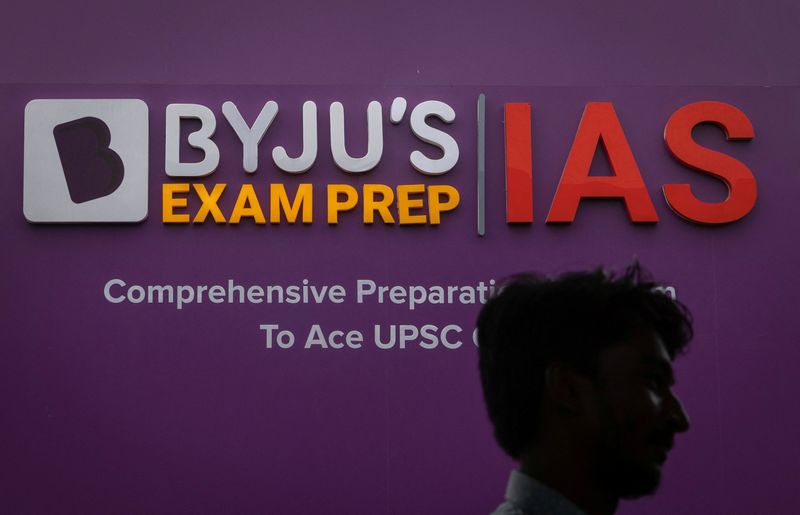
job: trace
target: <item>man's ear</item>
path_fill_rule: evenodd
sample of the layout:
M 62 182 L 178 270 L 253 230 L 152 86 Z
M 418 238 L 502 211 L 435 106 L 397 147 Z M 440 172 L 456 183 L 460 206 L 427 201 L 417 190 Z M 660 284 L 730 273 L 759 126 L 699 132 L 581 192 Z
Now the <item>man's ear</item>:
M 589 378 L 577 371 L 572 367 L 562 362 L 551 362 L 545 370 L 545 395 L 556 407 L 570 413 L 576 414 L 585 409 L 587 398 L 590 394 L 591 384 Z

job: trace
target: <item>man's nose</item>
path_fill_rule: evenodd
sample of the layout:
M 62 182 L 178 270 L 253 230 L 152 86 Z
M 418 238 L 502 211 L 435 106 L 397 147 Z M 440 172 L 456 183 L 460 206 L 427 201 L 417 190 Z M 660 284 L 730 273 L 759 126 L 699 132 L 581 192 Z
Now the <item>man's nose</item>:
M 689 418 L 679 398 L 671 392 L 670 393 L 667 406 L 667 414 L 669 422 L 673 431 L 677 433 L 686 432 L 690 426 Z

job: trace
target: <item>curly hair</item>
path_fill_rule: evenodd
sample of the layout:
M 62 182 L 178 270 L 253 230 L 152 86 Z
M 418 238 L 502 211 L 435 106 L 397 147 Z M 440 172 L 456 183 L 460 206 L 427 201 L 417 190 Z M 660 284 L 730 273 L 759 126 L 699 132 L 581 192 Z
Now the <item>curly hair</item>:
M 595 374 L 599 354 L 610 346 L 625 342 L 636 329 L 643 326 L 651 328 L 660 336 L 670 357 L 674 358 L 685 351 L 693 334 L 691 314 L 683 304 L 660 292 L 648 272 L 635 262 L 617 277 L 601 268 L 588 272 L 574 272 L 551 278 L 536 274 L 520 274 L 507 279 L 482 309 L 477 320 L 480 376 L 489 417 L 494 427 L 495 438 L 507 454 L 517 459 L 536 438 L 544 387 L 544 374 L 551 362 L 565 363 L 590 376 Z

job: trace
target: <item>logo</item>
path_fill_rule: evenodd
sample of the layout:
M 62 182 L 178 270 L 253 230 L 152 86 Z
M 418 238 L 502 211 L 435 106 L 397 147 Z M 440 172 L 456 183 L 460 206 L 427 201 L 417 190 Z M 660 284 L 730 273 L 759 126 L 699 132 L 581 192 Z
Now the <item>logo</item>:
M 24 187 L 23 209 L 27 221 L 37 223 L 60 222 L 141 222 L 147 215 L 148 161 L 148 106 L 140 100 L 40 100 L 29 101 L 25 111 Z
M 230 99 L 214 106 L 188 103 L 166 103 L 164 131 L 156 136 L 164 139 L 164 174 L 168 179 L 161 183 L 161 221 L 166 224 L 284 224 L 339 223 L 402 225 L 438 225 L 461 205 L 461 181 L 446 183 L 461 158 L 460 144 L 473 144 L 455 125 L 456 109 L 442 100 L 421 100 L 412 109 L 404 97 L 393 98 L 386 120 L 386 101 L 372 100 L 366 106 L 366 154 L 347 150 L 344 105 L 337 100 L 329 103 L 327 120 L 318 120 L 318 104 L 312 100 L 280 108 L 276 100 L 266 100 L 259 111 L 249 106 L 245 113 Z M 142 100 L 39 100 L 31 100 L 25 109 L 24 214 L 31 223 L 142 222 L 148 212 L 148 107 Z M 610 101 L 588 101 L 585 106 L 544 223 L 572 224 L 584 199 L 607 199 L 624 203 L 630 222 L 653 224 L 660 219 L 616 109 Z M 729 191 L 724 201 L 710 202 L 696 196 L 689 182 L 663 182 L 663 198 L 675 214 L 688 221 L 710 225 L 727 224 L 745 217 L 756 204 L 758 187 L 753 172 L 740 160 L 697 143 L 692 132 L 700 124 L 716 124 L 730 141 L 751 141 L 756 134 L 746 114 L 729 103 L 699 100 L 676 109 L 667 120 L 661 137 L 673 159 L 688 169 L 716 178 Z M 506 224 L 532 224 L 534 217 L 533 114 L 530 102 L 503 103 L 505 160 Z M 459 169 L 477 170 L 476 234 L 485 235 L 486 203 L 486 97 L 479 93 L 477 107 L 477 167 L 464 164 Z M 378 182 L 383 175 L 374 171 L 384 156 L 384 146 L 413 144 L 400 163 L 394 150 L 391 167 L 402 166 L 412 174 L 400 184 Z M 260 168 L 274 168 L 256 181 L 213 182 L 206 179 L 220 169 L 221 154 L 241 154 L 241 166 L 229 160 L 221 167 L 253 174 Z M 338 169 L 351 177 L 351 181 L 317 179 L 313 170 L 319 152 L 327 152 Z M 600 147 L 612 174 L 595 176 L 589 172 Z M 262 140 L 280 115 L 284 126 L 262 144 Z M 307 174 L 308 180 L 282 182 L 283 177 Z M 303 138 L 298 152 L 296 129 L 286 131 L 294 123 Z M 282 144 L 294 142 L 293 158 Z M 215 140 L 219 120 L 224 135 Z M 503 168 L 500 163 L 488 163 L 491 169 Z M 350 111 L 350 116 L 361 117 L 365 112 Z M 313 208 L 323 204 L 326 216 Z M 187 146 L 195 152 L 181 156 Z M 199 128 L 187 133 L 190 123 Z M 327 121 L 327 130 L 318 130 Z

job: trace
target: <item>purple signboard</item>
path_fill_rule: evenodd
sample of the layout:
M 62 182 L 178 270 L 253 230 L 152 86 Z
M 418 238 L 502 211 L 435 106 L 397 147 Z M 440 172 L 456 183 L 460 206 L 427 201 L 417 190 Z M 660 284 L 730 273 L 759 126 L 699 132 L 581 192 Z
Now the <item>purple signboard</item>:
M 2 425 L 2 503 L 8 513 L 376 513 L 488 513 L 500 502 L 511 463 L 494 444 L 481 397 L 472 331 L 481 300 L 501 278 L 524 269 L 555 273 L 604 265 L 616 270 L 638 259 L 694 311 L 697 333 L 689 354 L 676 363 L 678 391 L 692 420 L 692 430 L 678 438 L 656 497 L 623 505 L 619 513 L 792 513 L 798 502 L 800 415 L 792 410 L 800 331 L 795 323 L 800 277 L 796 272 L 800 180 L 793 124 L 800 113 L 800 90 L 791 87 L 197 86 L 7 85 L 0 88 L 0 139 L 9 182 L 0 193 L 4 242 L 2 304 L 9 333 L 0 349 L 3 406 L 9 409 Z M 588 102 L 611 102 L 659 221 L 633 224 L 622 199 L 583 199 L 572 223 L 545 223 L 582 116 Z M 705 203 L 724 202 L 729 193 L 723 180 L 689 169 L 672 156 L 664 141 L 665 124 L 678 109 L 701 100 L 734 105 L 753 124 L 753 139 L 727 142 L 720 127 L 703 123 L 693 131 L 695 141 L 744 163 L 757 183 L 758 199 L 739 221 L 715 225 L 693 223 L 671 210 L 661 190 L 665 184 L 690 184 L 694 195 Z M 527 102 L 531 107 L 533 222 L 507 224 L 504 105 Z M 201 177 L 169 175 L 169 104 L 205 105 L 217 124 L 212 140 L 220 161 Z M 146 206 L 147 218 L 98 223 L 40 223 L 27 207 L 39 195 L 69 196 L 72 207 L 122 192 Z M 409 157 L 416 151 L 435 161 L 448 153 L 413 133 L 413 109 L 431 99 L 448 105 L 455 115 L 450 122 L 429 118 L 427 123 L 456 141 L 459 156 L 445 173 L 420 173 Z M 369 155 L 367 114 L 370 101 L 380 102 L 382 153 L 372 169 L 347 173 L 332 155 L 330 104 L 343 104 L 346 153 L 353 157 Z M 91 120 L 68 125 L 33 99 L 132 99 L 147 121 L 118 119 L 121 107 L 73 118 Z M 260 141 L 255 171 L 245 171 L 243 144 L 222 110 L 228 100 L 251 126 L 269 100 L 279 109 Z M 307 171 L 289 174 L 271 156 L 278 145 L 292 158 L 304 152 L 302 104 L 310 100 L 317 104 L 317 156 Z M 69 177 L 80 156 L 63 153 L 88 141 L 109 149 L 91 168 L 104 185 Z M 188 146 L 189 134 L 201 128 L 199 120 L 183 119 L 176 137 L 180 162 L 201 162 L 209 153 Z M 288 204 L 273 214 L 280 185 L 289 203 L 306 188 L 308 210 L 298 209 L 294 223 L 287 221 Z M 147 152 L 146 168 L 120 177 L 118 160 Z M 64 173 L 41 178 L 32 171 L 50 156 L 59 156 Z M 598 148 L 589 171 L 592 176 L 612 176 L 606 155 Z M 479 178 L 479 126 L 485 129 L 485 178 Z M 403 114 L 390 121 L 391 105 L 400 97 L 408 103 Z M 58 200 L 47 200 L 36 213 L 58 211 Z M 136 172 L 143 196 L 126 186 Z M 479 122 L 477 104 L 485 94 L 485 121 Z M 134 140 L 146 146 L 127 153 L 125 145 Z M 115 139 L 116 130 L 129 131 L 129 139 Z M 147 136 L 136 140 L 137 122 Z

